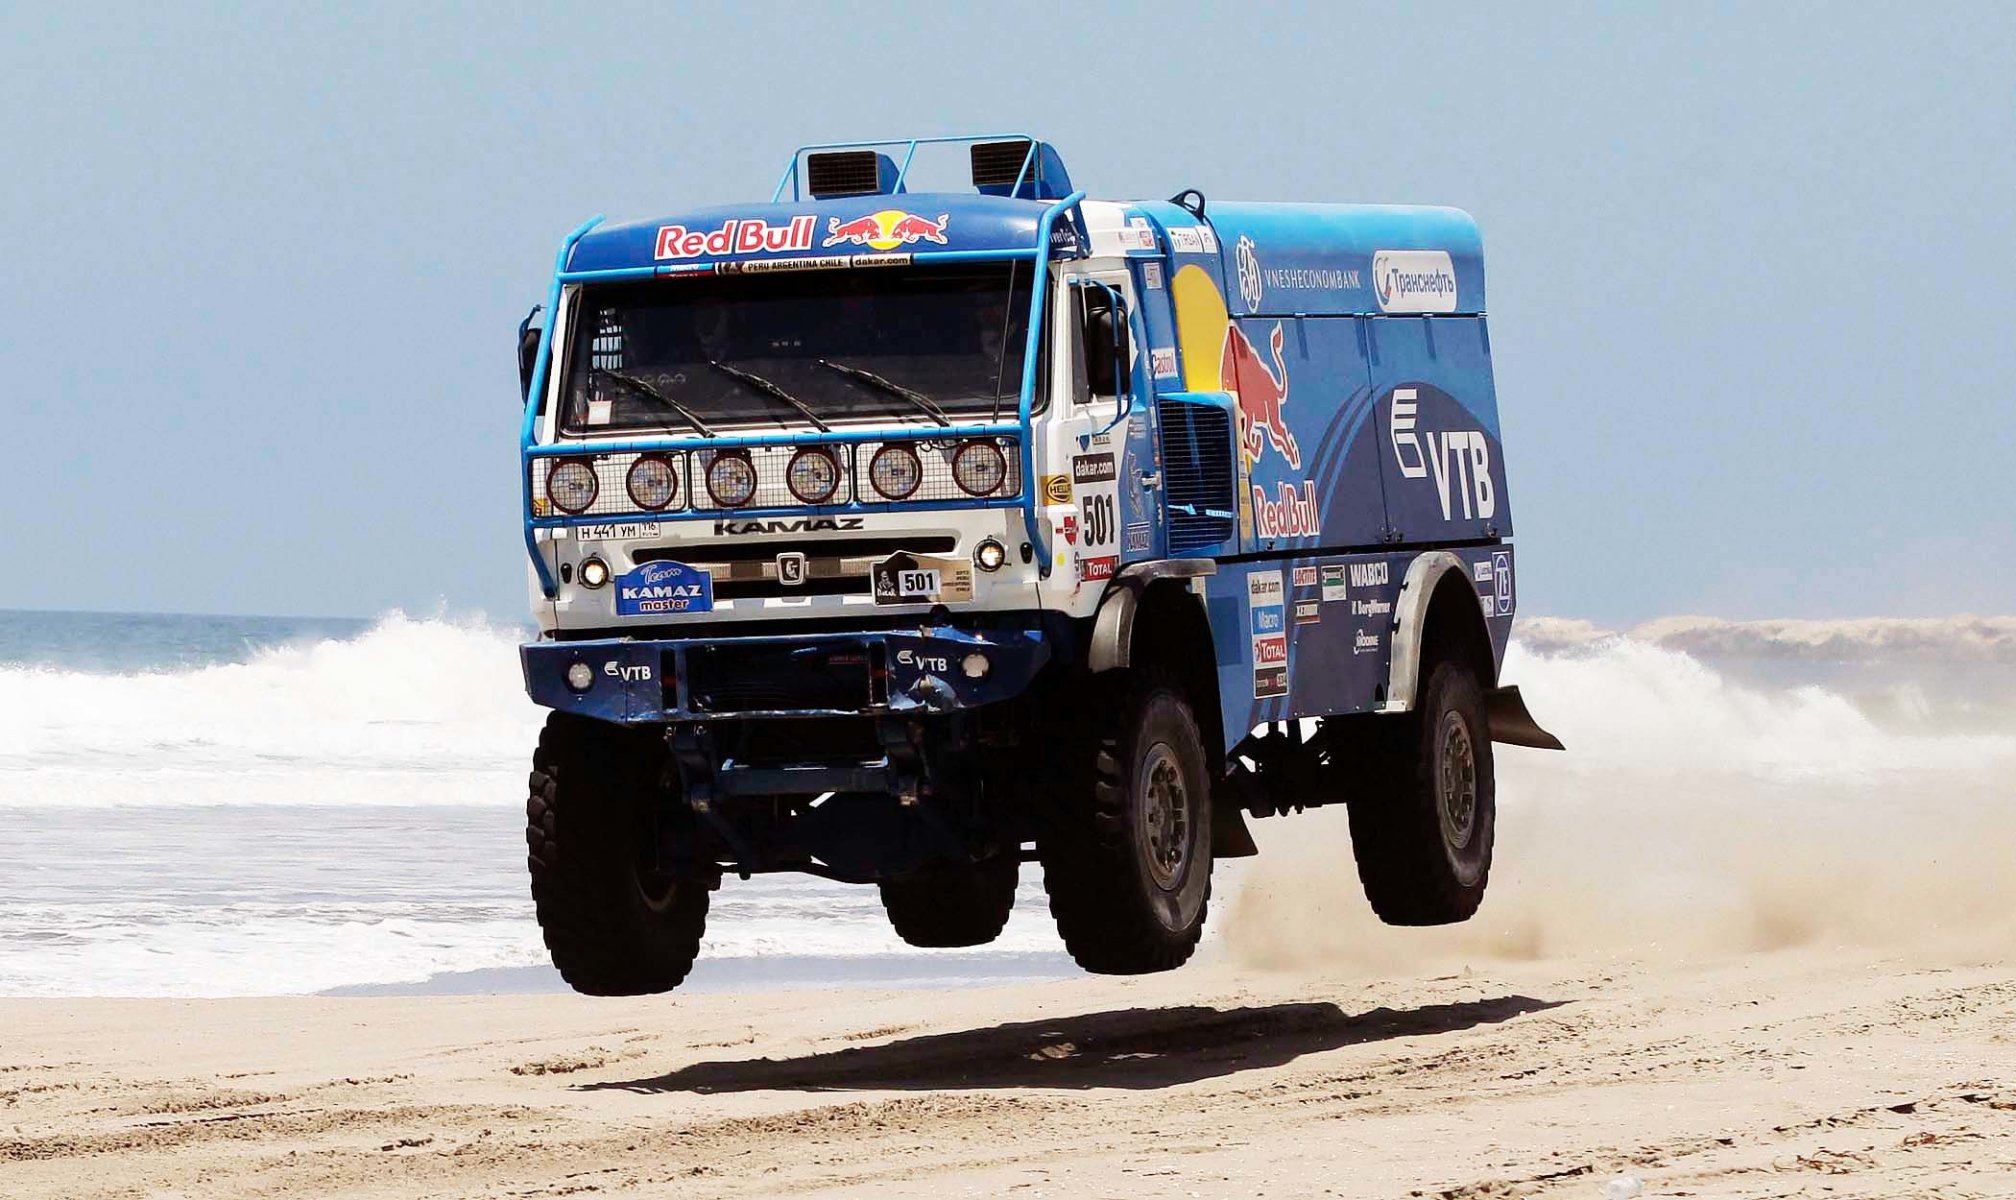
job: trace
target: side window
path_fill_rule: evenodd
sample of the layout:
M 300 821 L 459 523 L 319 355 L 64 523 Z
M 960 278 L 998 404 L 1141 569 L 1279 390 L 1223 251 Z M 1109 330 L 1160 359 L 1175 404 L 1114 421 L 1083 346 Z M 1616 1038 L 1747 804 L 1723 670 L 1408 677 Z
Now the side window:
M 1131 338 L 1124 300 L 1110 286 L 1089 283 L 1076 286 L 1074 302 L 1080 346 L 1073 365 L 1073 400 L 1082 404 L 1094 398 L 1111 398 L 1122 394 L 1132 357 Z

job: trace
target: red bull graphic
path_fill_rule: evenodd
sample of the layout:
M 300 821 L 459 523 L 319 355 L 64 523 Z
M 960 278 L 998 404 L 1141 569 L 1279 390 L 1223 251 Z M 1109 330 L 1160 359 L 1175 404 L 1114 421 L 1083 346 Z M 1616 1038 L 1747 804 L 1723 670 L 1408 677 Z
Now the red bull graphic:
M 949 223 L 949 214 L 941 213 L 935 220 L 900 210 L 884 210 L 847 221 L 829 217 L 827 233 L 821 248 L 851 243 L 882 251 L 888 251 L 923 240 L 940 245 L 947 245 L 946 228 Z
M 815 232 L 816 218 L 810 215 L 792 217 L 785 225 L 772 225 L 760 218 L 730 219 L 714 230 L 690 230 L 678 224 L 659 227 L 654 257 L 659 260 L 755 253 L 773 253 L 810 250 Z
M 1277 321 L 1269 337 L 1273 366 L 1267 365 L 1236 323 L 1228 323 L 1220 374 L 1236 394 L 1242 445 L 1249 462 L 1258 462 L 1270 442 L 1293 470 L 1302 466 L 1299 447 L 1281 412 L 1288 398 L 1287 371 L 1282 357 L 1283 329 Z
M 1278 484 L 1278 499 L 1270 499 L 1261 485 L 1251 485 L 1255 533 L 1262 538 L 1291 538 L 1314 537 L 1321 535 L 1321 524 L 1314 484 L 1304 479 L 1299 494 L 1294 486 L 1286 482 Z

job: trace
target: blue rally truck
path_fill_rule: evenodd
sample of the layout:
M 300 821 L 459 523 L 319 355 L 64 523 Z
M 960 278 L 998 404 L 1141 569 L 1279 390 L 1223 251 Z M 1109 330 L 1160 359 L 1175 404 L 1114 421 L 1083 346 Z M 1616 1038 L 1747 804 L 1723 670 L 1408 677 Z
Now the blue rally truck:
M 1092 201 L 1073 187 L 1054 147 L 1024 136 L 802 147 L 770 200 L 627 224 L 584 223 L 563 241 L 542 324 L 520 326 L 524 527 L 540 636 L 521 650 L 528 693 L 551 712 L 534 758 L 528 812 L 531 888 L 552 961 L 580 992 L 660 993 L 686 977 L 722 876 L 791 871 L 877 886 L 894 929 L 914 946 L 979 946 L 1000 934 L 1024 862 L 1039 863 L 1061 939 L 1086 970 L 1135 974 L 1180 966 L 1200 939 L 1214 859 L 1255 853 L 1245 820 L 1344 802 L 1364 891 L 1383 920 L 1416 926 L 1465 920 L 1484 895 L 1495 829 L 1492 741 L 1557 746 L 1498 677 L 1517 598 L 1511 511 L 1491 367 L 1480 237 L 1456 209 L 1269 203 Z M 921 152 L 958 161 L 955 190 L 917 191 L 911 165 Z

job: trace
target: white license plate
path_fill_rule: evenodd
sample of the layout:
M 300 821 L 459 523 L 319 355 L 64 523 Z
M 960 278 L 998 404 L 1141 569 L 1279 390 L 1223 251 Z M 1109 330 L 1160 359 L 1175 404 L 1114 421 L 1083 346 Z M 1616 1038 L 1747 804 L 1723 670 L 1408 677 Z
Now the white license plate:
M 576 527 L 576 536 L 580 541 L 627 540 L 656 537 L 660 534 L 661 526 L 658 522 L 586 525 Z
M 898 593 L 904 597 L 917 596 L 929 597 L 934 596 L 940 591 L 940 573 L 935 570 L 905 570 L 898 573 Z

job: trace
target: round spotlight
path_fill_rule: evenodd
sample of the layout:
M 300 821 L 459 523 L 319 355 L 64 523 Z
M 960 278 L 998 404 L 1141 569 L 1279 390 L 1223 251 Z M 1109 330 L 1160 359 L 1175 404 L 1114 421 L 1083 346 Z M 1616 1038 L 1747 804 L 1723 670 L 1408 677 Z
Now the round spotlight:
M 840 469 L 837 457 L 831 450 L 818 447 L 809 447 L 798 450 L 789 463 L 786 472 L 787 485 L 793 496 L 803 503 L 815 505 L 830 501 L 838 489 L 840 478 Z
M 569 688 L 578 693 L 586 692 L 592 687 L 594 680 L 594 671 L 587 663 L 578 661 L 571 664 L 566 671 L 566 682 Z
M 569 459 L 553 465 L 547 477 L 545 487 L 548 498 L 557 509 L 569 514 L 581 514 L 595 503 L 599 488 L 597 475 L 590 461 L 579 459 Z
M 626 488 L 632 501 L 640 508 L 648 510 L 662 510 L 671 504 L 678 496 L 677 470 L 669 459 L 657 455 L 647 455 L 637 459 L 626 473 Z
M 710 496 L 719 507 L 734 508 L 748 504 L 755 494 L 758 483 L 757 471 L 750 458 L 742 453 L 724 452 L 716 456 L 706 471 L 706 483 Z
M 913 495 L 921 483 L 922 471 L 921 462 L 916 452 L 909 445 L 887 444 L 877 450 L 871 459 L 869 472 L 871 482 L 877 492 L 887 500 L 902 501 Z
M 1007 554 L 1005 547 L 998 541 L 990 537 L 982 541 L 976 548 L 974 554 L 974 561 L 981 570 L 988 572 L 998 571 L 1005 563 Z
M 981 653 L 975 652 L 967 654 L 962 660 L 961 667 L 964 674 L 967 678 L 977 680 L 985 677 L 988 673 L 991 665 L 988 659 Z
M 960 446 L 954 454 L 952 464 L 954 479 L 963 491 L 975 497 L 991 494 L 999 489 L 1005 479 L 1006 461 L 999 448 L 991 442 L 969 441 Z
M 580 563 L 578 576 L 583 586 L 592 589 L 601 588 L 609 582 L 611 572 L 605 561 L 599 557 L 591 556 Z

